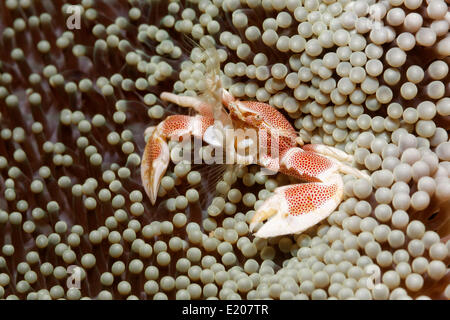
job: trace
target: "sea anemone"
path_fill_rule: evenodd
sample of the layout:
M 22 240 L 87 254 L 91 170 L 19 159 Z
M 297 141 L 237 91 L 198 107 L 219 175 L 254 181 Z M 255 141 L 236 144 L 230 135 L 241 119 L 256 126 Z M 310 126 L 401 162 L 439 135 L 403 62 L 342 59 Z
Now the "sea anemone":
M 442 0 L 354 0 L 103 0 L 61 1 L 5 0 L 0 3 L 0 298 L 12 299 L 449 299 L 450 203 L 450 92 L 449 79 L 450 45 L 448 4 Z M 265 101 L 281 111 L 290 120 L 306 143 L 321 143 L 334 146 L 354 155 L 357 166 L 371 173 L 371 182 L 345 175 L 345 200 L 325 221 L 301 234 L 264 239 L 252 236 L 248 225 L 255 211 L 276 187 L 291 182 L 283 175 L 266 176 L 256 164 L 234 172 L 182 162 L 170 165 L 159 191 L 158 203 L 150 205 L 140 181 L 140 160 L 145 145 L 144 128 L 158 123 L 169 114 L 189 112 L 158 99 L 162 90 L 188 95 L 199 95 L 206 89 L 204 53 L 201 44 L 206 39 L 213 40 L 221 63 L 221 85 L 239 99 Z M 176 141 L 169 145 L 176 150 Z

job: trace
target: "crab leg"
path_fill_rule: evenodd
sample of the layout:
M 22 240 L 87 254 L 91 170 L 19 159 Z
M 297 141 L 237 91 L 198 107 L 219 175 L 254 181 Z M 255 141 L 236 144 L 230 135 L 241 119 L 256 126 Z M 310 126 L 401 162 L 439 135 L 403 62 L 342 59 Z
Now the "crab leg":
M 168 139 L 178 139 L 184 136 L 191 135 L 199 138 L 203 138 L 204 134 L 208 127 L 212 126 L 214 122 L 214 118 L 197 115 L 193 117 L 182 115 L 174 115 L 167 118 L 157 126 L 149 128 L 145 131 L 151 134 L 145 147 L 141 164 L 141 177 L 145 190 L 153 205 L 156 200 L 160 182 L 166 171 L 170 159 L 169 150 L 167 143 Z
M 335 159 L 341 161 L 350 162 L 350 164 L 353 160 L 353 156 L 348 154 L 345 152 L 337 148 L 321 144 L 307 144 L 302 147 L 303 150 L 308 151 L 312 151 L 319 154 L 334 158 Z
M 214 117 L 215 111 L 219 107 L 219 115 L 217 119 L 221 121 L 224 125 L 229 124 L 230 121 L 221 104 L 222 103 L 228 105 L 236 99 L 225 89 L 221 89 L 222 101 L 217 101 L 215 106 L 212 101 L 208 102 L 203 99 L 199 97 L 183 96 L 178 95 L 168 92 L 162 92 L 160 96 L 161 99 L 168 102 L 174 103 L 180 106 L 185 107 L 193 108 L 198 114 L 208 117 Z
M 183 107 L 187 107 L 192 108 L 196 111 L 201 115 L 209 117 L 213 117 L 213 109 L 211 105 L 203 101 L 197 97 L 186 96 L 182 96 L 178 95 L 168 92 L 164 92 L 159 96 L 162 100 L 176 104 Z
M 193 117 L 182 115 L 169 116 L 156 127 L 150 127 L 146 129 L 146 135 L 150 136 L 145 148 L 141 165 L 141 178 L 146 192 L 153 205 L 156 201 L 157 195 L 161 179 L 165 173 L 169 162 L 169 149 L 167 143 L 167 139 L 179 138 L 183 136 L 190 135 L 200 138 L 211 144 L 220 144 L 220 140 L 213 125 L 214 123 L 214 106 L 198 97 L 181 96 L 168 92 L 163 92 L 160 96 L 161 99 L 184 107 L 192 108 L 200 114 Z M 224 90 L 222 92 L 222 102 L 226 104 L 231 103 L 234 99 L 231 94 Z M 223 110 L 219 118 L 223 125 L 228 124 L 229 118 Z

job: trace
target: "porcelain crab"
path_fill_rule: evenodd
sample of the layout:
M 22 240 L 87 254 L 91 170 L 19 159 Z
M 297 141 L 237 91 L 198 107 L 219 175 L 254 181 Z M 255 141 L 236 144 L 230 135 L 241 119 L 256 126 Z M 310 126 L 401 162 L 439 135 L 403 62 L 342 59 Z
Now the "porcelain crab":
M 343 181 L 340 173 L 351 174 L 360 178 L 368 178 L 367 174 L 351 166 L 352 156 L 336 148 L 320 144 L 304 144 L 289 121 L 278 110 L 266 103 L 251 101 L 241 101 L 234 98 L 226 89 L 221 89 L 221 99 L 225 108 L 219 120 L 212 114 L 213 106 L 198 97 L 182 96 L 167 92 L 161 94 L 161 99 L 181 106 L 193 108 L 198 114 L 194 116 L 180 115 L 169 116 L 155 127 L 148 128 L 146 134 L 150 135 L 143 154 L 141 168 L 141 177 L 145 190 L 153 204 L 156 200 L 160 182 L 165 173 L 170 159 L 167 141 L 188 134 L 207 141 L 215 141 L 213 126 L 218 121 L 231 121 L 231 126 L 240 128 L 249 127 L 266 134 L 259 134 L 259 142 L 266 146 L 266 152 L 259 151 L 256 163 L 266 168 L 297 178 L 307 182 L 278 187 L 274 191 L 255 212 L 250 224 L 250 231 L 260 222 L 268 220 L 254 235 L 264 238 L 288 234 L 300 233 L 329 216 L 336 209 L 343 197 Z M 275 156 L 272 147 L 274 143 L 274 133 L 278 136 L 276 146 L 278 151 Z

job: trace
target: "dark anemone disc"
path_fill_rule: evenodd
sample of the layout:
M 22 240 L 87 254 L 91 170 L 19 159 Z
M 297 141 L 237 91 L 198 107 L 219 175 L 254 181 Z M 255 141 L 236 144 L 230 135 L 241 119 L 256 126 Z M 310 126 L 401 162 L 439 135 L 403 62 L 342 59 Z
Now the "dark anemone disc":
M 122 195 L 126 201 L 122 207 L 128 215 L 128 220 L 136 219 L 144 226 L 154 221 L 172 221 L 173 214 L 167 210 L 165 199 L 159 199 L 154 207 L 150 204 L 141 185 L 140 170 L 121 149 L 122 143 L 111 145 L 106 136 L 113 131 L 120 133 L 125 129 L 131 131 L 134 153 L 141 155 L 145 146 L 144 131 L 146 127 L 157 125 L 160 120 L 150 118 L 144 99 L 145 94 L 152 93 L 157 96 L 163 91 L 171 91 L 181 69 L 180 63 L 188 59 L 193 46 L 189 38 L 171 28 L 166 28 L 172 41 L 183 50 L 181 58 L 162 57 L 173 69 L 172 75 L 145 91 L 135 89 L 125 90 L 119 85 L 114 87 L 113 95 L 104 95 L 97 81 L 119 74 L 125 79 L 135 80 L 142 76 L 125 61 L 129 51 L 139 50 L 149 57 L 156 56 L 157 41 L 147 39 L 144 43 L 138 40 L 139 25 L 144 24 L 160 26 L 160 19 L 168 14 L 167 1 L 120 1 L 98 0 L 92 1 L 92 19 L 82 16 L 80 29 L 69 31 L 73 39 L 65 48 L 57 48 L 57 42 L 68 29 L 66 25 L 68 14 L 62 11 L 66 1 L 30 1 L 30 7 L 7 8 L 16 1 L 0 1 L 0 130 L 11 129 L 13 137 L 0 139 L 0 155 L 8 160 L 8 166 L 0 170 L 0 209 L 10 213 L 22 210 L 20 200 L 26 200 L 28 207 L 21 212 L 23 222 L 17 225 L 6 222 L 0 224 L 0 248 L 12 244 L 16 252 L 8 257 L 3 251 L 0 256 L 7 263 L 0 266 L 0 272 L 10 276 L 10 284 L 5 286 L 4 298 L 12 294 L 23 300 L 30 293 L 60 285 L 66 290 L 66 276 L 58 280 L 54 275 L 44 276 L 39 269 L 46 261 L 55 266 L 81 265 L 81 256 L 91 252 L 96 258 L 95 267 L 86 270 L 86 280 L 81 282 L 81 297 L 97 298 L 101 290 L 110 290 L 115 300 L 132 294 L 141 299 L 150 299 L 154 296 L 144 292 L 145 272 L 135 275 L 128 271 L 130 260 L 140 259 L 146 267 L 157 264 L 156 252 L 144 259 L 131 249 L 131 243 L 122 238 L 123 253 L 117 260 L 109 255 L 110 244 L 106 238 L 97 245 L 88 240 L 90 233 L 104 226 L 106 218 L 114 216 L 116 210 L 110 201 L 102 202 L 98 195 L 99 190 L 111 187 L 102 177 L 103 172 L 115 166 L 128 168 L 132 175 L 120 180 L 123 186 L 111 196 Z M 54 252 L 56 243 L 50 243 L 44 249 L 36 246 L 37 237 L 43 234 L 50 238 L 58 221 L 64 221 L 68 228 L 59 234 L 61 243 L 67 243 L 72 226 L 78 225 L 83 227 L 80 245 L 72 248 L 76 255 L 75 261 L 68 263 Z M 127 40 L 122 50 L 108 48 L 104 51 L 94 47 L 97 39 L 107 40 L 105 35 L 98 37 L 93 34 L 93 27 L 100 24 L 106 27 L 114 23 L 118 17 L 127 17 L 127 25 L 119 31 L 119 38 Z M 438 231 L 443 241 L 449 239 L 448 207 L 439 207 L 432 214 L 412 213 L 430 229 Z M 89 122 L 98 114 L 105 116 L 105 125 L 81 132 L 75 123 L 64 124 L 60 118 L 64 108 L 72 112 L 81 111 Z M 29 264 L 38 278 L 25 293 L 15 285 L 25 278 L 18 270 L 18 264 L 26 260 L 30 250 L 39 253 L 39 262 Z M 214 36 L 219 47 L 228 51 L 230 63 L 242 61 L 233 52 L 218 44 L 220 32 L 231 31 L 245 40 L 244 31 L 233 27 L 231 13 L 220 12 L 220 31 Z M 263 52 L 269 57 L 268 65 L 288 61 L 290 54 L 265 46 L 260 40 L 250 44 L 253 53 Z M 409 293 L 414 297 L 425 294 L 433 298 L 443 298 L 443 292 L 450 279 L 448 275 L 438 282 L 426 278 L 423 290 L 418 293 Z M 217 179 L 216 170 L 200 167 L 200 171 L 208 177 L 200 190 L 202 203 L 211 201 Z M 42 150 L 45 141 L 64 143 L 64 154 L 73 158 L 73 164 L 68 166 L 55 164 L 55 153 Z M 431 50 L 419 49 L 408 55 L 408 65 L 417 64 L 425 67 L 436 58 Z M 110 272 L 115 261 L 123 261 L 126 271 L 119 277 L 115 277 L 111 287 L 102 285 L 99 278 L 103 272 Z M 185 250 L 174 252 L 170 251 L 171 261 L 167 267 L 159 267 L 159 280 L 166 275 L 177 277 L 176 262 L 187 255 Z M 144 214 L 138 217 L 132 216 L 129 209 L 131 203 L 129 196 L 132 190 L 139 190 L 143 195 Z M 205 207 L 196 203 L 188 206 L 186 213 L 189 222 L 197 222 L 200 226 L 207 215 Z M 245 8 L 250 25 L 261 25 L 261 21 L 275 14 L 260 7 L 253 9 Z M 100 166 L 92 165 L 79 138 L 84 136 L 102 158 Z M 88 178 L 94 178 L 98 185 L 92 194 L 74 195 L 72 186 L 85 183 Z M 173 235 L 188 240 L 186 228 L 174 228 L 174 233 L 157 235 L 144 240 L 153 245 L 158 239 L 167 242 Z M 276 238 L 268 241 L 276 250 L 274 260 L 279 266 L 293 255 L 279 251 Z M 126 124 L 114 122 L 115 107 L 121 103 L 126 106 Z M 15 199 L 6 199 L 6 181 L 18 172 L 14 179 Z M 165 108 L 165 115 L 189 112 L 185 109 L 158 101 Z M 117 284 L 125 280 L 131 284 L 131 292 L 125 296 L 118 293 Z M 263 186 L 246 187 L 239 179 L 233 187 L 246 192 L 258 192 Z M 29 190 L 32 180 L 43 181 L 43 192 L 36 194 Z M 183 182 L 168 194 L 173 197 L 184 194 L 189 187 Z M 140 9 L 141 15 L 137 20 L 128 19 L 131 4 Z M 79 84 L 84 78 L 92 81 L 92 89 L 82 93 Z M 22 223 L 28 220 L 35 222 L 35 230 L 30 233 L 23 231 Z M 47 40 L 52 47 L 48 53 L 41 53 L 36 46 Z M 435 121 L 439 126 L 448 129 L 449 118 L 438 116 Z M 95 210 L 87 210 L 84 203 L 89 196 L 97 202 Z M 23 149 L 26 155 L 25 161 L 16 161 L 14 157 L 16 149 Z M 63 176 L 70 177 L 70 188 L 62 188 L 57 181 Z M 18 134 L 14 128 L 23 128 L 25 135 L 24 141 L 15 141 L 14 134 Z M 237 265 L 243 266 L 247 258 L 236 248 Z M 45 179 L 39 176 L 39 170 L 46 165 L 52 174 Z M 38 207 L 46 212 L 44 219 L 36 219 L 32 213 Z M 199 9 L 191 2 L 180 1 L 181 8 L 192 7 L 199 16 Z M 42 123 L 43 131 L 37 134 L 31 130 L 35 122 Z M 13 30 L 12 26 L 20 24 L 21 18 L 27 24 L 24 30 Z M 239 202 L 235 211 L 245 213 L 250 209 Z M 221 255 L 216 251 L 207 253 L 203 249 L 202 254 L 213 255 L 220 263 Z M 127 222 L 118 224 L 117 231 L 122 234 L 127 227 Z M 169 299 L 175 298 L 176 290 L 170 290 L 166 293 Z M 73 54 L 82 47 L 86 54 L 78 57 Z M 232 79 L 243 83 L 249 80 L 244 76 Z M 368 114 L 386 116 L 382 109 Z M 279 32 L 289 35 L 294 26 Z M 251 64 L 254 57 L 252 53 L 244 62 Z M 316 227 L 307 232 L 312 238 L 316 233 Z M 419 95 L 412 103 L 414 107 L 423 97 Z M 40 81 L 34 82 L 32 78 L 40 75 Z M 261 263 L 262 259 L 257 255 L 254 259 Z M 395 92 L 399 91 L 399 86 L 391 88 Z M 174 16 L 181 18 L 181 10 Z M 18 51 L 17 47 L 23 51 L 23 58 Z M 220 226 L 223 217 L 216 220 Z M 173 172 L 174 164 L 167 169 Z M 443 81 L 449 81 L 449 75 Z

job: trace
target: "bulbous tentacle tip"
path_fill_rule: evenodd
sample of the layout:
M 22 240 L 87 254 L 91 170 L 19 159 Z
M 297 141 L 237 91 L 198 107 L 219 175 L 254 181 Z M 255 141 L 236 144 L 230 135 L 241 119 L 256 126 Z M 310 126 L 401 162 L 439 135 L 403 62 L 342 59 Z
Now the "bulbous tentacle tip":
M 166 141 L 159 136 L 154 129 L 145 147 L 141 164 L 141 178 L 144 189 L 150 200 L 153 206 L 156 202 L 157 196 L 161 180 L 165 173 L 168 166 L 170 156 L 169 155 L 169 149 Z

